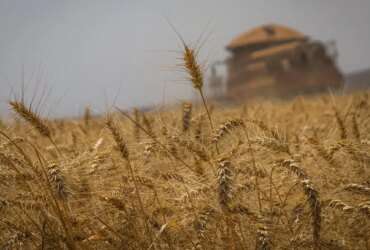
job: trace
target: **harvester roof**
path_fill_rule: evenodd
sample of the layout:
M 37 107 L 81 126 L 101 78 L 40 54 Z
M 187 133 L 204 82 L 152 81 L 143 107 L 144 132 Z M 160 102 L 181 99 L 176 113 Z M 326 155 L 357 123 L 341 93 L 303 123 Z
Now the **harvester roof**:
M 276 42 L 295 41 L 306 40 L 307 37 L 303 34 L 291 28 L 280 25 L 274 24 L 270 24 L 268 25 L 264 25 L 253 29 L 244 33 L 236 37 L 227 45 L 227 49 L 232 50 L 239 49 L 237 48 L 245 47 L 258 44 L 264 44 Z

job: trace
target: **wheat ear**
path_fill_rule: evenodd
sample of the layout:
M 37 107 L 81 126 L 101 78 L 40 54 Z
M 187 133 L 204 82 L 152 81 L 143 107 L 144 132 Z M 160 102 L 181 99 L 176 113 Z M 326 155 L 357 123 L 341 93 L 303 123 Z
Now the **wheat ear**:
M 191 117 L 192 109 L 192 104 L 190 103 L 183 103 L 182 121 L 182 126 L 183 124 L 182 130 L 185 132 L 189 130 L 190 126 Z
M 31 106 L 27 107 L 26 106 L 23 102 L 17 101 L 10 101 L 9 104 L 14 111 L 21 117 L 26 121 L 32 125 L 41 135 L 47 137 L 52 144 L 53 145 L 60 156 L 64 156 L 63 155 L 58 147 L 52 137 L 50 128 L 49 128 L 40 116 L 33 111 L 32 110 Z
M 27 108 L 23 102 L 15 101 L 10 101 L 9 104 L 14 111 L 26 121 L 32 125 L 40 134 L 46 137 L 50 137 L 51 135 L 50 129 L 38 115 L 32 111 L 31 107 Z
M 148 225 L 147 216 L 144 207 L 141 195 L 139 190 L 139 186 L 129 157 L 129 152 L 126 144 L 118 128 L 115 124 L 112 117 L 110 116 L 109 115 L 106 121 L 106 124 L 108 128 L 111 133 L 113 138 L 116 143 L 121 155 L 126 161 L 128 170 L 131 177 L 133 181 L 135 187 L 135 191 L 136 195 L 143 218 L 145 223 L 145 227 L 148 234 L 151 238 L 151 232 Z
M 218 194 L 218 201 L 222 210 L 224 211 L 228 211 L 229 209 L 229 204 L 231 200 L 232 182 L 233 182 L 232 177 L 231 163 L 227 160 L 219 160 L 218 163 L 217 179 L 218 187 L 217 186 Z
M 194 89 L 198 91 L 200 95 L 210 123 L 211 129 L 214 130 L 214 128 L 210 112 L 207 105 L 203 90 L 204 80 L 203 71 L 201 66 L 198 62 L 197 58 L 197 54 L 195 50 L 187 45 L 184 40 L 180 37 L 182 41 L 183 47 L 183 63 L 184 61 L 183 67 L 189 76 L 189 78 L 192 84 Z
M 295 174 L 301 181 L 302 187 L 304 192 L 306 196 L 310 207 L 312 220 L 313 242 L 314 246 L 314 250 L 318 250 L 321 249 L 320 243 L 321 221 L 321 204 L 318 191 L 315 189 L 311 181 L 308 176 L 305 172 L 298 164 L 298 163 L 291 159 L 280 162 L 282 166 Z

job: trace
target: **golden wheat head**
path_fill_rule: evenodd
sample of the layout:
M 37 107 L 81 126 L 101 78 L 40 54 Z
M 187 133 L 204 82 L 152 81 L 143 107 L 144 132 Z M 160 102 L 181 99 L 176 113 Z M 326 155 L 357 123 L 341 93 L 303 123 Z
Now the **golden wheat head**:
M 39 116 L 29 108 L 27 108 L 23 102 L 15 101 L 10 101 L 9 104 L 14 111 L 26 121 L 31 124 L 34 128 L 36 128 L 39 133 L 44 136 L 48 137 L 52 136 L 49 128 Z

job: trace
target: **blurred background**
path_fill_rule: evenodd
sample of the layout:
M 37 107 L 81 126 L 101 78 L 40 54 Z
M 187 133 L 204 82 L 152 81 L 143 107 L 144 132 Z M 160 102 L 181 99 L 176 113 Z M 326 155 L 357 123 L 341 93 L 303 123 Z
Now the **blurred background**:
M 334 44 L 336 52 L 334 60 L 345 81 L 350 82 L 368 81 L 370 62 L 370 0 L 364 0 L 322 0 L 304 1 L 288 0 L 276 1 L 242 0 L 225 1 L 205 0 L 201 1 L 189 0 L 185 1 L 163 0 L 150 1 L 106 0 L 60 0 L 56 1 L 40 0 L 0 0 L 0 116 L 5 116 L 8 112 L 7 101 L 11 98 L 20 95 L 24 82 L 26 95 L 30 101 L 35 93 L 44 100 L 40 109 L 45 116 L 53 117 L 81 115 L 86 105 L 90 106 L 94 113 L 102 113 L 114 102 L 122 108 L 140 107 L 175 103 L 193 97 L 191 85 L 185 81 L 185 75 L 178 72 L 181 44 L 166 19 L 173 24 L 186 41 L 193 44 L 198 40 L 204 41 L 199 59 L 211 66 L 218 62 L 224 63 L 233 53 L 225 48 L 234 39 L 246 32 L 257 27 L 265 27 L 261 30 L 275 34 L 266 24 L 277 24 L 290 27 L 315 40 L 319 40 L 326 45 Z M 223 79 L 227 79 L 227 67 L 218 67 L 217 74 Z

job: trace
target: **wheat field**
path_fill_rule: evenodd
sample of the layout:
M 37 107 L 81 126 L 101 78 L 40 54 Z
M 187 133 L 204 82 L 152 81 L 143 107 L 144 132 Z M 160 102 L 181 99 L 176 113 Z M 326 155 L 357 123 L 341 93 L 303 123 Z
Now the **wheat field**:
M 144 112 L 135 109 L 129 112 L 117 108 L 105 115 L 95 116 L 88 107 L 82 119 L 48 119 L 41 117 L 23 100 L 11 100 L 8 105 L 14 112 L 15 120 L 2 122 L 0 128 L 0 249 L 264 249 L 370 249 L 370 98 L 367 92 L 344 95 L 324 95 L 313 97 L 298 97 L 289 101 L 257 101 L 234 107 L 226 107 L 209 101 L 203 93 L 203 74 L 192 49 L 184 44 L 184 68 L 202 100 L 200 104 L 183 103 L 177 107 Z

